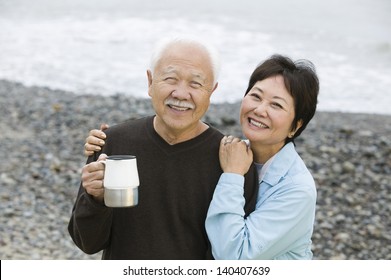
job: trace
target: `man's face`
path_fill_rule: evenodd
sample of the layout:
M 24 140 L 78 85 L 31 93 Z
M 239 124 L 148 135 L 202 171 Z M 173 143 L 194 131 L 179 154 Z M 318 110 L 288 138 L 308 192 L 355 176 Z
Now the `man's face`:
M 213 75 L 211 63 L 206 51 L 190 45 L 182 44 L 176 44 L 165 51 L 162 57 L 157 63 L 153 74 L 148 70 L 148 78 L 149 86 L 148 93 L 152 99 L 152 103 L 156 113 L 155 128 L 159 134 L 166 133 L 177 136 L 194 134 L 200 127 L 200 120 L 207 110 L 210 103 L 210 98 L 215 88 L 213 84 Z

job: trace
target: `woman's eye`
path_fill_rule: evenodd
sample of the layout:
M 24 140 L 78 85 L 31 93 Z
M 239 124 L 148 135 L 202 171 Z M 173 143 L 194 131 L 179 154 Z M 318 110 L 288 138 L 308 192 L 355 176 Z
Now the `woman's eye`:
M 255 93 L 251 93 L 250 96 L 255 98 L 256 99 L 260 100 L 261 99 L 259 95 Z
M 282 109 L 283 108 L 281 104 L 277 103 L 272 103 L 272 106 L 276 108 Z

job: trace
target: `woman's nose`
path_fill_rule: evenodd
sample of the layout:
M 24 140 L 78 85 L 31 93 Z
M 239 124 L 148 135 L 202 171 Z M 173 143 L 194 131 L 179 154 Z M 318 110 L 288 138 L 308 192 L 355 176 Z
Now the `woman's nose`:
M 254 113 L 258 116 L 267 116 L 267 111 L 266 104 L 264 104 L 263 102 L 259 104 L 254 108 Z

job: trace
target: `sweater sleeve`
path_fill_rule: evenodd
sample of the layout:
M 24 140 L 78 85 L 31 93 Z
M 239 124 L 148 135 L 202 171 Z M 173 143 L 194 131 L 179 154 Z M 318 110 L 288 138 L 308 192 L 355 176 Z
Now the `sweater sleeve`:
M 243 190 L 243 184 L 244 178 L 237 174 L 233 174 L 223 173 L 216 188 L 213 198 L 208 211 L 207 218 L 205 223 L 208 236 L 212 245 L 212 250 L 213 256 L 217 259 L 274 259 L 305 233 L 308 224 L 312 222 L 307 213 L 313 211 L 312 206 L 314 197 L 309 189 L 303 188 L 284 188 L 284 191 L 275 196 L 268 199 L 246 218 L 244 218 L 243 205 L 244 205 Z
M 109 244 L 112 219 L 112 209 L 109 208 L 93 200 L 84 190 L 80 190 L 80 191 L 72 212 L 71 218 L 68 226 L 68 230 L 75 244 L 83 251 L 88 254 L 94 254 L 106 248 Z
M 114 210 L 94 200 L 84 189 L 81 182 L 76 200 L 76 201 L 73 207 L 71 217 L 68 226 L 68 231 L 75 244 L 83 251 L 88 254 L 94 254 L 104 249 L 108 246 L 110 239 L 111 228 L 113 213 Z M 87 163 L 91 162 L 99 156 L 95 154 L 95 158 L 91 157 L 88 159 Z

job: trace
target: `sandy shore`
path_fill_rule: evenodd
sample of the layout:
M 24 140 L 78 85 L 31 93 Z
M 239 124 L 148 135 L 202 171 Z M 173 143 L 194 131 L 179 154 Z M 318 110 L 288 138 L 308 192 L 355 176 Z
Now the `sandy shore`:
M 72 242 L 67 231 L 67 225 L 80 180 L 80 170 L 86 159 L 82 153 L 84 140 L 91 128 L 96 128 L 103 122 L 114 124 L 129 118 L 136 118 L 153 113 L 149 101 L 121 95 L 107 97 L 87 95 L 80 96 L 67 92 L 37 87 L 25 87 L 20 84 L 0 80 L 0 149 L 2 157 L 0 164 L 0 259 L 100 259 L 100 254 L 89 256 L 80 251 Z M 318 112 L 301 137 L 297 140 L 297 148 L 314 176 L 318 187 L 318 196 L 316 220 L 313 238 L 314 259 L 391 259 L 391 115 L 350 114 Z M 211 106 L 205 120 L 227 134 L 242 135 L 237 120 L 239 104 L 220 104 Z

